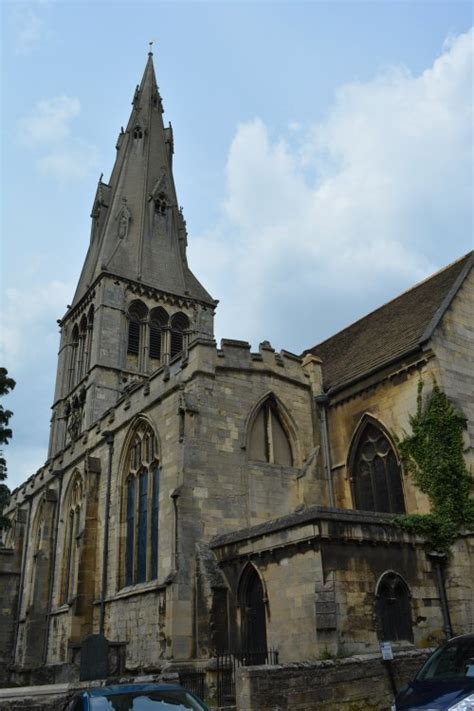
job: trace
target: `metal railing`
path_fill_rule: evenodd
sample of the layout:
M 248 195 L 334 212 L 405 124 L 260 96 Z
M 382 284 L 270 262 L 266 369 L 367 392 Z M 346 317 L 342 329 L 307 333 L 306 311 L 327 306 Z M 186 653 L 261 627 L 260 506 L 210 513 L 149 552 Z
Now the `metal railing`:
M 240 667 L 262 665 L 273 665 L 278 664 L 278 660 L 279 654 L 277 650 L 271 649 L 265 649 L 263 650 L 242 650 L 220 654 L 216 656 L 217 686 L 217 701 L 219 706 L 232 705 L 235 701 L 235 683 L 236 669 Z
M 184 688 L 193 693 L 202 700 L 204 700 L 206 688 L 205 685 L 205 672 L 193 671 L 195 672 L 180 672 L 179 675 L 180 683 Z

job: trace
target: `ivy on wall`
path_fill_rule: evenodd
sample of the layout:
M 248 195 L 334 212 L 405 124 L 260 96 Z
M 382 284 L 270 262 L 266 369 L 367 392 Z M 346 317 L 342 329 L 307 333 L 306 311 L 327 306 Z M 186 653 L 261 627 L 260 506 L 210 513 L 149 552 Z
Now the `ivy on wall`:
M 428 496 L 431 506 L 431 513 L 398 516 L 395 521 L 407 531 L 423 535 L 435 550 L 446 553 L 462 529 L 474 529 L 474 502 L 470 496 L 473 486 L 473 480 L 467 469 L 464 457 L 463 434 L 467 422 L 465 416 L 455 409 L 445 394 L 436 383 L 424 406 L 422 397 L 423 381 L 419 381 L 416 413 L 410 417 L 411 433 L 405 433 L 404 438 L 397 441 L 402 460 L 407 470 L 413 477 L 415 484 Z

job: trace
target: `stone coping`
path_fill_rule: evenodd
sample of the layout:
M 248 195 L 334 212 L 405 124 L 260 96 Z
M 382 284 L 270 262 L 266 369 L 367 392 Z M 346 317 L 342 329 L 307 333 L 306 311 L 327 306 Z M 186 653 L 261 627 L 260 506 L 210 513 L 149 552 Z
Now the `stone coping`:
M 287 515 L 259 524 L 233 532 L 216 536 L 212 538 L 209 544 L 211 548 L 216 548 L 248 539 L 262 536 L 291 527 L 296 527 L 302 524 L 319 521 L 330 521 L 354 524 L 382 525 L 396 528 L 394 521 L 394 514 L 365 512 L 361 511 L 317 506 L 312 506 Z

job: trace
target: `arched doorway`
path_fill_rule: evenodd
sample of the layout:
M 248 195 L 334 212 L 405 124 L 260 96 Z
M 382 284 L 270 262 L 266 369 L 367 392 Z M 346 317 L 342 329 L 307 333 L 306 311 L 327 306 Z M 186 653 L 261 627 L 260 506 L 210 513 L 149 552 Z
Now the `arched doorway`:
M 240 587 L 240 597 L 242 628 L 242 651 L 250 657 L 250 662 L 254 664 L 264 663 L 267 655 L 266 618 L 264 589 L 260 578 L 255 568 L 250 564 L 243 575 Z
M 381 577 L 376 590 L 376 607 L 379 629 L 379 637 L 384 640 L 391 641 L 403 640 L 413 642 L 413 634 L 411 618 L 411 607 L 409 590 L 402 577 L 392 571 L 388 571 Z

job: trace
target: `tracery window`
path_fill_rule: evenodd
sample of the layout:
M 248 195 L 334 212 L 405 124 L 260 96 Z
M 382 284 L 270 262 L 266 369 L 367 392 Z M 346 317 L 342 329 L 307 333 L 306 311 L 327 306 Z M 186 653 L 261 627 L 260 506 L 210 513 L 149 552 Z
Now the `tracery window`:
M 143 133 L 142 128 L 138 125 L 134 128 L 133 133 L 133 137 L 135 140 L 139 140 L 142 139 L 143 135 Z
M 360 510 L 393 513 L 404 513 L 405 509 L 401 475 L 401 468 L 393 446 L 384 432 L 376 423 L 371 420 L 366 422 L 359 435 L 355 438 L 354 450 L 350 460 L 350 468 L 356 508 Z
M 123 496 L 124 504 L 125 545 L 123 555 L 123 584 L 127 586 L 152 580 L 157 578 L 158 568 L 159 508 L 160 474 L 156 437 L 148 423 L 141 423 L 135 432 L 129 447 L 126 458 L 126 468 L 127 474 Z
M 82 478 L 77 472 L 73 477 L 66 497 L 64 511 L 65 539 L 65 545 L 63 555 L 63 559 L 61 589 L 61 603 L 69 602 L 77 593 L 78 572 L 79 560 L 79 547 L 81 531 L 81 515 L 83 507 L 83 483 Z
M 279 413 L 277 404 L 273 397 L 268 397 L 261 406 L 254 419 L 251 428 L 249 439 L 249 458 L 258 461 L 287 466 L 292 466 L 293 462 L 292 451 L 289 439 L 287 435 Z
M 383 575 L 377 586 L 376 595 L 376 609 L 378 620 L 378 631 L 380 639 L 390 641 L 402 640 L 407 641 L 413 641 L 413 633 L 411 619 L 411 609 L 409 589 L 400 575 L 390 571 Z

